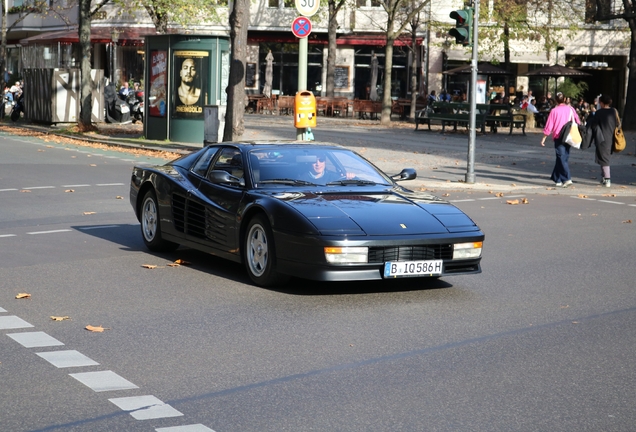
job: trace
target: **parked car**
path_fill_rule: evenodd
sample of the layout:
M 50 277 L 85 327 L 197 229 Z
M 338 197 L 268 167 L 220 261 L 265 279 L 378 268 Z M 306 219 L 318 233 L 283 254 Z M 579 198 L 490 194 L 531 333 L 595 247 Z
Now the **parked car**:
M 290 276 L 327 281 L 366 280 L 405 277 L 434 277 L 479 273 L 484 234 L 468 216 L 450 203 L 430 194 L 408 190 L 395 182 L 416 178 L 416 171 L 410 168 L 390 177 L 361 156 L 341 146 L 301 142 L 285 143 L 224 143 L 214 144 L 161 166 L 134 166 L 131 180 L 130 201 L 141 224 L 141 233 L 146 246 L 152 251 L 168 251 L 184 245 L 244 264 L 250 278 L 256 285 L 269 286 L 282 283 Z

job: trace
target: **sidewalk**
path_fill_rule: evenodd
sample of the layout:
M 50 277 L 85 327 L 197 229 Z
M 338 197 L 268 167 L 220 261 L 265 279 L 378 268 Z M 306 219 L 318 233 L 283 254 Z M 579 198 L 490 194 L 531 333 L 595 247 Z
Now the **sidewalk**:
M 477 134 L 474 166 L 475 184 L 465 184 L 467 169 L 468 135 L 466 130 L 441 134 L 441 128 L 433 126 L 433 132 L 426 129 L 415 131 L 414 125 L 407 122 L 393 121 L 389 127 L 381 126 L 379 121 L 342 118 L 318 117 L 318 125 L 313 131 L 316 140 L 337 143 L 360 153 L 389 174 L 398 173 L 404 166 L 417 169 L 418 177 L 415 181 L 405 182 L 405 186 L 412 189 L 443 190 L 475 190 L 511 193 L 532 193 L 599 196 L 605 194 L 636 196 L 636 132 L 625 132 L 629 144 L 624 152 L 612 156 L 612 188 L 600 187 L 600 168 L 594 161 L 594 148 L 582 151 L 573 149 L 570 156 L 570 165 L 574 184 L 568 188 L 556 188 L 549 178 L 555 161 L 554 148 L 550 139 L 541 147 L 542 129 L 527 130 L 525 136 L 516 128 L 511 136 L 505 131 L 495 134 Z M 71 138 L 127 147 L 184 153 L 203 146 L 199 145 L 159 141 L 143 140 L 143 127 L 139 125 L 98 124 L 99 132 L 82 135 L 72 134 Z M 291 116 L 246 114 L 244 141 L 295 140 L 296 133 Z M 26 127 L 47 133 L 63 134 L 64 127 L 19 124 L 15 126 Z

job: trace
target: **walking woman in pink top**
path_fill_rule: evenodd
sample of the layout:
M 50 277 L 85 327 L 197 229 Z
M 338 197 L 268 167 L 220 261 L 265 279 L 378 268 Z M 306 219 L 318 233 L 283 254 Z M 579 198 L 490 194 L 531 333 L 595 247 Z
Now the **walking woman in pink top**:
M 556 157 L 556 162 L 551 177 L 557 187 L 567 187 L 572 184 L 571 176 L 568 162 L 571 146 L 563 142 L 560 134 L 564 125 L 573 119 L 578 124 L 580 124 L 579 117 L 571 106 L 565 103 L 565 96 L 560 91 L 556 95 L 557 105 L 550 112 L 545 125 L 543 133 L 544 135 L 540 145 L 545 146 L 545 141 L 548 136 L 552 135 L 554 141 Z

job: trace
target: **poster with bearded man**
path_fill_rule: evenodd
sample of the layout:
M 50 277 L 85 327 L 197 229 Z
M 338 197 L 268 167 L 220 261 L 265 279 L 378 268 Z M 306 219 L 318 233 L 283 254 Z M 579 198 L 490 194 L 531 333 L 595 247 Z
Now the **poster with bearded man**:
M 204 83 L 207 80 L 209 67 L 209 52 L 205 51 L 189 50 L 178 50 L 173 52 L 174 78 L 173 117 L 178 118 L 182 118 L 199 119 L 203 118 L 203 108 L 207 103 L 208 96 L 207 87 Z

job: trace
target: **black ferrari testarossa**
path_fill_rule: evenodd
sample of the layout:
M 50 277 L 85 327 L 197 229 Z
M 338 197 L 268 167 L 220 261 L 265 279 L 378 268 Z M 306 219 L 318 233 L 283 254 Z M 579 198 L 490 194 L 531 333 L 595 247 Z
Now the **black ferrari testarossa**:
M 368 280 L 403 277 L 437 277 L 481 272 L 480 265 L 484 235 L 476 224 L 463 212 L 448 202 L 429 194 L 408 190 L 395 182 L 416 178 L 415 170 L 407 168 L 391 178 L 357 153 L 336 145 L 296 142 L 228 143 L 212 144 L 162 166 L 135 166 L 132 171 L 130 201 L 140 222 L 143 239 L 149 249 L 155 251 L 173 250 L 181 245 L 205 251 L 217 256 L 244 263 L 250 278 L 256 285 L 267 286 L 283 283 L 289 276 L 327 281 Z

